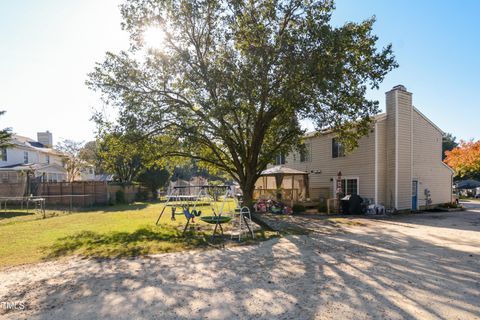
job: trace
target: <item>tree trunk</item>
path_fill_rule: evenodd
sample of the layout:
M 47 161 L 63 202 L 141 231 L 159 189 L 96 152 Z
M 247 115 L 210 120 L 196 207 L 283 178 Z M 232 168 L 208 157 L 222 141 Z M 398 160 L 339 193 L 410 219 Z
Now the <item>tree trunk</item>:
M 253 203 L 254 205 L 253 197 L 255 186 L 256 178 L 252 177 L 248 177 L 245 182 L 240 184 L 240 186 L 242 190 L 243 196 L 242 206 L 247 206 L 253 213 Z
M 246 206 L 252 210 L 253 210 L 253 188 L 251 188 L 246 186 L 244 187 L 240 187 L 242 188 L 243 196 L 242 206 Z

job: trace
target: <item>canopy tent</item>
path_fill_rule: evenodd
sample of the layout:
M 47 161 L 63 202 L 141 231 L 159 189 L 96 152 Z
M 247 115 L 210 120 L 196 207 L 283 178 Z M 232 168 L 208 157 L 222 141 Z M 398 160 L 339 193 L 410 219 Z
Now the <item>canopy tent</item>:
M 291 201 L 291 204 L 300 200 L 304 200 L 309 197 L 309 192 L 308 173 L 306 172 L 287 167 L 284 165 L 278 165 L 267 169 L 262 172 L 255 186 L 256 191 L 256 195 L 260 196 L 265 195 L 271 195 L 275 194 L 277 200 L 287 199 Z
M 285 165 L 278 165 L 271 168 L 265 169 L 267 170 L 262 171 L 261 176 L 271 176 L 279 174 L 284 175 L 308 175 L 308 173 L 307 172 L 294 169 L 286 167 Z

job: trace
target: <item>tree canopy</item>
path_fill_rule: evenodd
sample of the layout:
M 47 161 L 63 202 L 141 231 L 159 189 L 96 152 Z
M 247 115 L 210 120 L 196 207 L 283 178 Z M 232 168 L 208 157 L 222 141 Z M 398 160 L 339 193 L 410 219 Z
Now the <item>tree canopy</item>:
M 128 130 L 133 130 L 145 137 L 159 136 L 170 137 L 164 145 L 164 156 L 189 157 L 210 168 L 226 172 L 241 185 L 246 203 L 251 204 L 254 186 L 259 175 L 279 152 L 287 153 L 301 144 L 303 133 L 300 121 L 307 119 L 313 122 L 317 129 L 332 127 L 349 149 L 355 147 L 358 139 L 369 132 L 373 115 L 379 111 L 378 102 L 365 98 L 367 88 L 376 89 L 389 71 L 397 66 L 390 45 L 377 49 L 377 36 L 372 33 L 374 17 L 358 23 L 350 22 L 338 27 L 332 25 L 330 21 L 334 6 L 332 1 L 299 0 L 282 1 L 274 0 L 245 1 L 239 0 L 176 0 L 164 1 L 128 0 L 120 7 L 123 18 L 122 28 L 131 34 L 130 50 L 117 53 L 108 53 L 104 62 L 98 64 L 87 80 L 88 87 L 102 92 L 105 102 L 119 108 L 117 125 Z M 158 43 L 147 43 L 143 36 L 150 28 L 157 28 Z
M 85 143 L 79 152 L 79 157 L 86 163 L 94 167 L 96 175 L 97 174 L 99 174 L 103 172 L 101 164 L 101 160 L 99 156 L 99 149 L 98 142 L 95 140 Z
M 101 134 L 98 141 L 98 157 L 103 171 L 113 174 L 116 180 L 124 184 L 130 184 L 135 180 L 142 169 L 157 167 L 163 165 L 163 160 L 159 155 L 161 142 L 153 139 L 146 140 L 134 134 L 130 134 L 119 132 L 108 131 Z
M 166 187 L 170 177 L 170 173 L 164 168 L 162 168 L 156 165 L 151 166 L 143 169 L 139 174 L 136 180 L 149 189 L 155 199 L 158 194 L 158 189 Z
M 56 144 L 56 149 L 64 153 L 64 157 L 65 167 L 67 171 L 68 181 L 73 183 L 78 176 L 83 168 L 87 165 L 80 156 L 80 152 L 83 146 L 83 142 L 76 141 L 67 139 L 65 139 Z
M 10 145 L 11 131 L 9 128 L 4 128 L 6 129 L 0 129 L 0 148 L 8 147 Z M 4 113 L 5 115 L 5 111 L 0 111 L 0 115 L 1 117 Z
M 480 173 L 480 140 L 476 142 L 472 141 L 460 141 L 459 146 L 450 151 L 446 151 L 446 157 L 444 161 L 448 165 L 454 170 L 457 176 L 462 177 L 478 177 Z
M 444 133 L 442 139 L 442 159 L 443 161 L 446 157 L 446 151 L 450 151 L 457 147 L 458 146 L 458 142 L 456 141 L 456 137 L 454 136 L 450 133 Z

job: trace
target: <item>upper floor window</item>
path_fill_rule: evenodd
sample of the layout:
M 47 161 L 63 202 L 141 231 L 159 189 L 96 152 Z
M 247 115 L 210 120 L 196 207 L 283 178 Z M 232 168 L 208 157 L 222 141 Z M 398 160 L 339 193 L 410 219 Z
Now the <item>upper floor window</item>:
M 310 144 L 305 144 L 304 149 L 303 148 L 300 152 L 300 162 L 309 162 L 310 160 Z
M 344 157 L 345 156 L 345 152 L 344 147 L 336 138 L 333 138 L 332 141 L 332 158 Z
M 45 158 L 46 160 L 46 164 L 50 164 L 50 156 L 48 155 L 47 154 Z
M 0 148 L 0 160 L 3 161 L 7 161 L 7 148 Z
M 27 164 L 29 161 L 29 156 L 28 151 L 24 151 L 24 164 Z
M 281 153 L 279 154 L 277 154 L 275 158 L 275 164 L 277 165 L 281 165 L 286 163 L 285 156 L 285 154 Z

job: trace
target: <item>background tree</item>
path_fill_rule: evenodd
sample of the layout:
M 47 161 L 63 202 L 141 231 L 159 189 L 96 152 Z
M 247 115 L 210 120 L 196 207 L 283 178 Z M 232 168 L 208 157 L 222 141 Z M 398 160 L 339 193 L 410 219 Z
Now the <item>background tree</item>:
M 79 142 L 67 139 L 65 139 L 56 144 L 56 149 L 64 153 L 65 169 L 66 167 L 69 182 L 73 182 L 77 177 L 82 169 L 86 167 L 86 163 L 82 160 L 80 156 L 80 152 L 83 146 L 83 142 Z
M 153 167 L 154 165 L 163 166 L 163 160 L 159 155 L 159 147 L 163 143 L 158 139 L 153 139 L 147 140 L 140 137 L 133 133 L 113 132 L 104 132 L 99 140 L 99 145 L 98 154 L 102 169 L 108 173 L 114 174 L 115 179 L 124 184 L 130 184 L 135 180 L 143 168 Z
M 10 146 L 11 130 L 10 128 L 0 129 L 0 148 L 4 148 Z M 5 115 L 5 111 L 0 111 L 0 115 L 1 117 L 4 113 Z
M 458 143 L 456 141 L 456 137 L 454 136 L 450 133 L 444 133 L 442 139 L 442 159 L 443 161 L 446 157 L 445 151 L 450 151 L 457 147 L 458 145 Z
M 191 178 L 200 176 L 209 180 L 209 181 L 220 180 L 224 184 L 229 178 L 219 172 L 215 174 L 211 173 L 206 169 L 198 166 L 197 161 L 188 161 L 180 163 L 175 163 L 170 170 L 172 171 L 171 180 L 175 181 L 179 179 L 189 181 Z
M 112 133 L 104 136 L 100 141 L 99 155 L 102 165 L 102 169 L 106 172 L 113 174 L 115 179 L 124 184 L 130 184 L 136 177 L 142 167 L 141 152 L 137 149 L 135 144 L 133 144 L 120 134 Z
M 299 124 L 301 119 L 310 119 L 318 129 L 332 127 L 348 149 L 354 148 L 359 138 L 369 132 L 373 115 L 379 111 L 378 102 L 369 100 L 365 96 L 368 88 L 377 89 L 386 74 L 396 66 L 390 45 L 382 49 L 377 49 L 377 38 L 372 32 L 374 18 L 358 23 L 349 22 L 339 27 L 332 26 L 330 20 L 334 7 L 332 1 L 296 0 L 285 1 L 269 0 L 250 1 L 234 0 L 181 0 L 161 1 L 127 0 L 121 7 L 123 22 L 122 27 L 131 34 L 131 46 L 128 52 L 108 53 L 105 61 L 97 66 L 87 82 L 91 89 L 102 91 L 105 102 L 119 107 L 118 122 L 125 127 L 134 128 L 144 136 L 161 135 L 171 137 L 171 145 L 164 146 L 164 155 L 192 158 L 211 170 L 220 170 L 227 173 L 240 184 L 246 204 L 251 206 L 255 181 L 277 153 L 287 153 L 298 145 L 304 132 Z M 157 43 L 145 43 L 143 33 L 156 27 Z
M 101 162 L 101 158 L 99 156 L 99 148 L 98 143 L 95 139 L 94 141 L 90 141 L 84 144 L 80 151 L 79 155 L 82 160 L 91 165 L 94 166 L 96 175 L 97 174 L 99 174 L 103 173 Z
M 167 169 L 162 168 L 158 165 L 154 165 L 143 169 L 138 176 L 137 181 L 139 182 L 150 190 L 154 198 L 156 199 L 158 195 L 158 190 L 166 186 L 169 181 L 170 175 Z
M 476 142 L 472 141 L 460 141 L 459 146 L 450 151 L 446 151 L 446 157 L 444 162 L 452 168 L 455 172 L 457 176 L 464 178 L 478 178 L 480 175 L 480 140 Z

